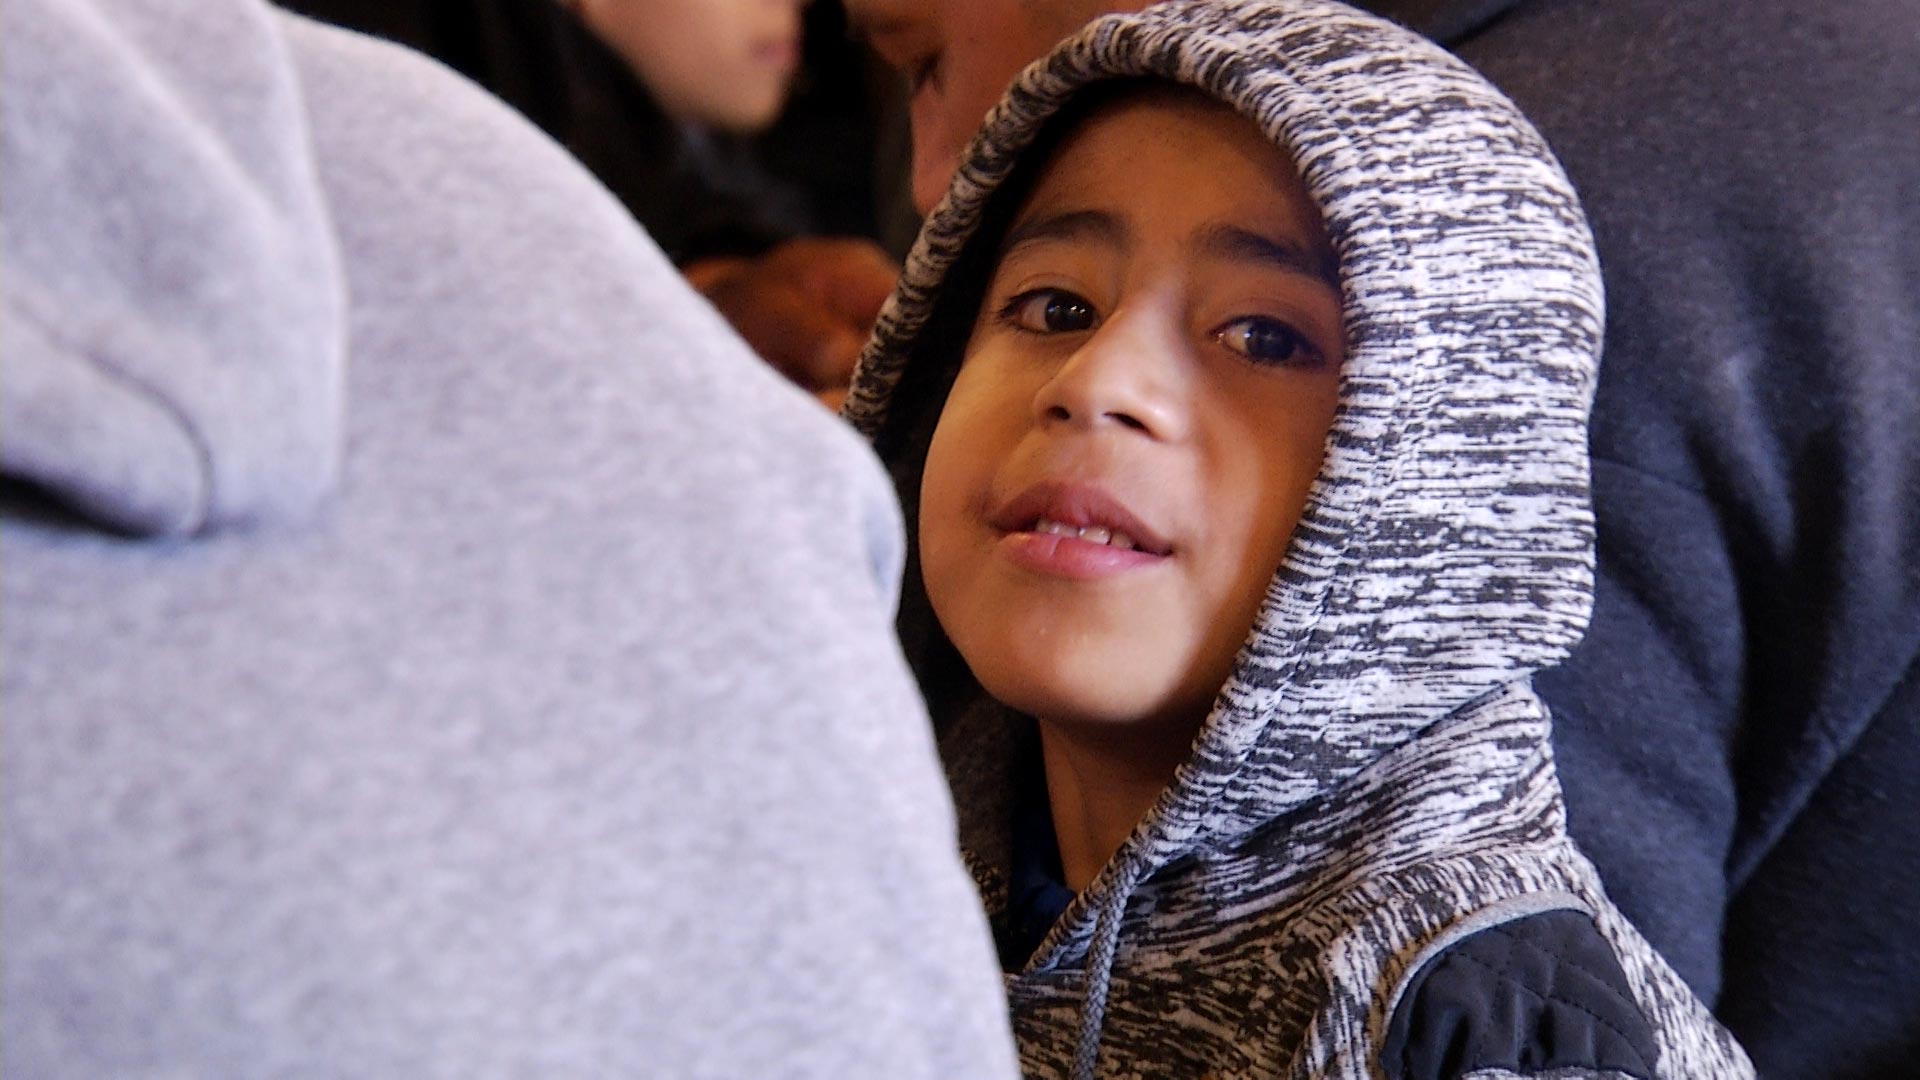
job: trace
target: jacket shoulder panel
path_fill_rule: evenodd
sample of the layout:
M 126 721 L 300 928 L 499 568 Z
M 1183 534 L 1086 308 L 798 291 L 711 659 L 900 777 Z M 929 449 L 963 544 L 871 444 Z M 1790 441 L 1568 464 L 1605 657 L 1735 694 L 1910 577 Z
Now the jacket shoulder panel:
M 1658 1049 L 1652 1025 L 1636 1001 L 1623 968 L 1592 918 L 1580 911 L 1558 910 L 1531 915 L 1474 933 L 1434 956 L 1413 976 L 1394 1011 L 1381 1052 L 1381 1066 L 1389 1080 L 1424 1080 L 1478 1075 L 1552 1076 L 1571 1069 L 1587 1075 L 1654 1078 Z

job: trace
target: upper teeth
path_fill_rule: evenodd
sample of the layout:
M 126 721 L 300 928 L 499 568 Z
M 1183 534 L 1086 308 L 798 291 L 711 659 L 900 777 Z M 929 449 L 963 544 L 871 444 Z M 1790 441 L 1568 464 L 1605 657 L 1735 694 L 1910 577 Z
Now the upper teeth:
M 1134 549 L 1136 545 L 1133 539 L 1125 533 L 1098 526 L 1078 527 L 1041 517 L 1032 531 L 1067 537 L 1076 537 L 1082 540 L 1128 550 Z

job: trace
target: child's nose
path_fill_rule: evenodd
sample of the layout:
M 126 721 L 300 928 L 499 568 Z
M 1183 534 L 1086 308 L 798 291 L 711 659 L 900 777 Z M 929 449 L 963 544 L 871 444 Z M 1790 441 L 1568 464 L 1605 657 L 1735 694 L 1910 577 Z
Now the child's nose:
M 1183 345 L 1173 321 L 1152 312 L 1138 313 L 1116 312 L 1052 374 L 1036 394 L 1033 411 L 1038 422 L 1093 427 L 1110 425 L 1161 440 L 1173 441 L 1185 435 L 1186 417 L 1181 403 L 1179 358 Z

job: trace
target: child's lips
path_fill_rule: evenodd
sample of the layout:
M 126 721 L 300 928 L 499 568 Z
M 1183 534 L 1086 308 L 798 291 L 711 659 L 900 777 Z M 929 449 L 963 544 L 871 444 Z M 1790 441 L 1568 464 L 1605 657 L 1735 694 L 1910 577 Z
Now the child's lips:
M 1167 557 L 1135 549 L 1045 532 L 1022 531 L 1005 534 L 999 542 L 999 550 L 1017 566 L 1051 576 L 1084 581 L 1096 580 L 1163 563 Z
M 1160 563 L 1173 552 L 1166 540 L 1116 497 L 1094 484 L 1044 482 L 1031 486 L 989 514 L 989 524 L 1001 533 L 1000 546 L 1010 559 L 1027 568 L 1076 579 L 1091 579 Z
M 992 509 L 988 517 L 989 524 L 1003 532 L 1028 532 L 1043 524 L 1070 527 L 1076 531 L 1102 529 L 1110 533 L 1120 533 L 1131 539 L 1136 549 L 1159 556 L 1171 554 L 1172 545 L 1121 500 L 1097 484 L 1081 481 L 1045 480 L 1034 484 Z

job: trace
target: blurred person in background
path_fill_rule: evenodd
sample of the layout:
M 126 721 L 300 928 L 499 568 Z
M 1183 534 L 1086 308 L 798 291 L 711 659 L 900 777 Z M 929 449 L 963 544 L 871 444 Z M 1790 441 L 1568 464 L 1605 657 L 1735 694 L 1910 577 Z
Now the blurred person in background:
M 676 120 L 747 135 L 764 129 L 776 119 L 786 100 L 801 57 L 801 11 L 807 0 L 557 0 L 627 63 L 654 95 L 662 109 Z
M 871 323 L 899 267 L 873 237 L 872 145 L 877 111 L 865 54 L 847 40 L 839 5 L 798 0 L 288 0 L 282 6 L 412 47 L 445 62 L 518 110 L 562 144 L 616 194 L 694 284 L 769 363 L 836 406 Z M 803 162 L 804 176 L 775 176 L 765 164 L 768 157 Z M 769 131 L 776 121 L 798 132 Z
M 0 609 L 0 878 L 0 1072 L 9 1077 L 1013 1077 L 1013 1047 L 987 926 L 955 846 L 955 822 L 925 717 L 890 627 L 903 556 L 900 515 L 882 472 L 855 436 L 755 358 L 588 173 L 518 115 L 414 53 L 241 0 L 8 0 L 0 76 L 0 302 Z
M 1584 643 L 1537 684 L 1557 718 L 1553 738 L 1574 837 L 1598 866 L 1615 901 L 1750 1050 L 1762 1076 L 1908 1077 L 1920 1043 L 1920 753 L 1920 231 L 1920 26 L 1909 0 L 1867 0 L 1817 7 L 1777 0 L 1376 0 L 1358 5 L 1404 22 L 1453 50 L 1512 98 L 1547 137 L 1588 207 L 1606 280 L 1608 321 L 1591 434 L 1599 561 L 1595 616 Z M 944 190 L 958 156 L 1014 74 L 1099 12 L 1145 8 L 1144 0 L 847 0 L 851 21 L 910 83 L 915 199 L 924 212 Z

